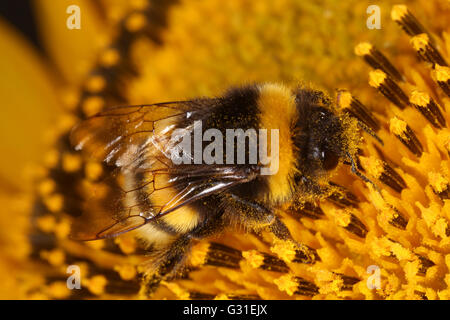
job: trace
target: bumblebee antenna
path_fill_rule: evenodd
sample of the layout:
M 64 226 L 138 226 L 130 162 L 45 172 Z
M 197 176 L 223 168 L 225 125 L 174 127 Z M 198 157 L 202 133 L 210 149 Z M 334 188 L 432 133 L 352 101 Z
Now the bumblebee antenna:
M 346 154 L 349 159 L 351 163 L 351 171 L 356 175 L 363 181 L 371 184 L 377 192 L 381 194 L 381 192 L 377 185 L 363 174 L 358 170 L 355 163 L 353 158 L 348 151 Z
M 384 142 L 383 141 L 372 129 L 362 122 L 358 120 L 357 122 L 359 127 L 374 138 L 376 140 L 383 146 L 384 146 Z

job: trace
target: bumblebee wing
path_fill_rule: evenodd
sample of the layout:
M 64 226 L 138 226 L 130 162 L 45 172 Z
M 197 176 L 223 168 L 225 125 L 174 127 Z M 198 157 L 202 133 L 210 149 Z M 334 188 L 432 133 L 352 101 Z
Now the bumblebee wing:
M 234 166 L 212 165 L 196 165 L 177 168 L 175 173 L 171 173 L 171 177 L 169 185 L 165 187 L 173 190 L 177 190 L 170 199 L 160 209 L 156 216 L 150 218 L 156 218 L 168 214 L 182 206 L 214 194 L 219 194 L 237 185 L 251 181 L 258 175 L 260 168 L 255 166 L 251 169 Z M 153 192 L 163 192 L 163 188 L 158 188 L 155 184 Z
M 80 240 L 91 240 L 112 237 L 137 228 L 154 219 L 169 213 L 189 203 L 213 194 L 218 194 L 238 184 L 249 181 L 255 177 L 255 172 L 230 166 L 216 165 L 174 165 L 167 154 L 171 146 L 169 142 L 172 132 L 183 123 L 192 123 L 193 118 L 201 118 L 206 107 L 214 108 L 215 99 L 198 99 L 200 100 L 113 108 L 102 112 L 80 123 L 71 133 L 71 143 L 78 149 L 99 160 L 116 166 L 106 180 L 86 192 L 83 214 L 74 220 L 71 237 Z
M 214 99 L 198 99 L 199 100 L 162 103 L 157 104 L 119 107 L 108 109 L 83 121 L 72 130 L 70 140 L 76 150 L 81 150 L 97 160 L 121 167 L 125 167 L 137 160 L 146 149 L 153 144 L 163 144 L 175 128 L 179 121 L 187 118 L 193 113 L 200 111 Z
M 91 183 L 83 186 L 83 197 L 82 212 L 80 216 L 74 218 L 72 221 L 70 237 L 75 240 L 81 240 L 85 241 L 106 238 L 113 235 L 118 235 L 124 232 L 129 231 L 141 226 L 146 223 L 145 218 L 139 215 L 141 212 L 130 207 L 126 208 L 124 202 L 126 194 L 121 185 L 123 178 L 121 169 L 117 168 L 107 174 L 105 178 L 96 183 Z
M 187 204 L 214 194 L 219 194 L 239 184 L 250 181 L 255 178 L 259 169 L 254 168 L 254 170 L 244 169 L 234 166 L 198 165 L 200 166 L 160 167 L 156 169 L 138 170 L 136 177 L 125 190 L 120 184 L 122 170 L 116 170 L 117 176 L 106 184 L 110 190 L 98 193 L 97 190 L 93 190 L 91 199 L 86 202 L 84 213 L 73 222 L 71 238 L 78 240 L 93 240 L 117 236 L 142 226 L 152 220 L 166 215 Z M 158 199 L 165 198 L 165 202 L 155 205 L 152 199 Z
M 129 207 L 128 211 L 122 203 L 126 194 L 120 182 L 124 179 L 123 171 L 152 164 L 153 159 L 148 159 L 149 149 L 163 144 L 169 137 L 176 123 L 190 115 L 190 113 L 198 112 L 210 104 L 210 99 L 196 99 L 198 100 L 172 102 L 144 105 L 118 107 L 105 110 L 83 121 L 74 128 L 70 135 L 71 144 L 78 150 L 82 150 L 87 156 L 121 168 L 114 170 L 107 168 L 110 172 L 103 181 L 86 190 L 83 214 L 75 219 L 72 225 L 71 237 L 80 240 L 91 240 L 119 234 L 131 230 L 144 224 L 146 220 Z M 109 231 L 103 234 L 102 230 Z

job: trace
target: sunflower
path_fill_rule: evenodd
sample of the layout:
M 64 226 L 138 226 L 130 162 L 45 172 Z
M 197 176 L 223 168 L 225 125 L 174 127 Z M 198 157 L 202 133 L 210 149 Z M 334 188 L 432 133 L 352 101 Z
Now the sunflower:
M 380 7 L 381 30 L 369 30 L 366 25 L 368 2 L 323 0 L 320 4 L 294 0 L 267 1 L 229 0 L 188 1 L 138 0 L 127 2 L 113 0 L 48 2 L 36 0 L 34 6 L 46 53 L 46 59 L 4 22 L 0 23 L 3 80 L 0 88 L 3 104 L 1 151 L 6 155 L 0 159 L 0 200 L 4 209 L 0 217 L 2 251 L 0 255 L 1 297 L 28 299 L 146 299 L 449 299 L 450 270 L 449 181 L 450 132 L 448 128 L 450 101 L 450 38 L 447 22 L 450 11 L 449 1 L 417 1 L 406 6 L 385 1 Z M 297 241 L 309 249 L 301 251 L 290 243 L 276 240 L 268 232 L 257 235 L 234 231 L 195 244 L 189 256 L 188 270 L 179 277 L 165 280 L 151 295 L 142 276 L 146 258 L 137 241 L 128 234 L 112 239 L 81 243 L 69 239 L 70 217 L 82 212 L 82 199 L 95 187 L 100 190 L 108 168 L 75 152 L 68 141 L 69 131 L 76 122 L 112 105 L 147 103 L 218 95 L 228 87 L 244 82 L 279 82 L 290 84 L 308 81 L 336 95 L 336 105 L 360 120 L 367 127 L 357 165 L 378 187 L 367 184 L 350 174 L 348 168 L 340 168 L 332 181 L 340 191 L 317 203 L 290 203 L 278 212 Z M 74 3 L 81 9 L 81 30 L 70 30 L 65 27 L 66 8 Z M 69 289 L 67 282 L 70 266 L 77 266 L 81 276 L 81 289 Z

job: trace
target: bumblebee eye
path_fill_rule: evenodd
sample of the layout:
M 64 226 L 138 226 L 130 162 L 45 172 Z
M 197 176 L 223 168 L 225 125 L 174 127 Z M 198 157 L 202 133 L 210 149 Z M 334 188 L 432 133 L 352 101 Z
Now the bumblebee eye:
M 326 150 L 324 151 L 323 152 L 322 165 L 323 169 L 328 171 L 334 169 L 337 165 L 339 161 L 339 156 L 335 153 L 331 151 Z
M 327 171 L 334 169 L 337 165 L 339 161 L 339 157 L 338 154 L 330 150 L 326 147 L 324 146 L 320 147 L 313 147 L 310 153 L 310 159 L 314 161 L 317 161 L 321 163 L 321 168 Z

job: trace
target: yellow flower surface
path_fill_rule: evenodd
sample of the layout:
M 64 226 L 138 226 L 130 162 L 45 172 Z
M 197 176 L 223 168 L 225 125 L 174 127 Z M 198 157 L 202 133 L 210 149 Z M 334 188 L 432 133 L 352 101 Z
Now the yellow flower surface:
M 0 176 L 0 243 L 4 249 L 0 253 L 0 298 L 25 299 L 419 299 L 450 299 L 450 294 L 450 67 L 450 3 L 443 0 L 422 0 L 399 5 L 393 1 L 384 1 L 380 6 L 381 29 L 368 29 L 366 8 L 373 3 L 362 1 L 323 1 L 277 0 L 133 1 L 103 0 L 94 5 L 89 1 L 36 1 L 35 6 L 39 29 L 48 59 L 44 59 L 5 23 L 0 20 L 0 67 L 3 72 L 0 94 L 3 102 L 0 149 L 2 153 Z M 189 269 L 179 278 L 165 279 L 151 295 L 144 277 L 148 259 L 131 232 L 115 238 L 88 242 L 77 242 L 69 238 L 71 219 L 82 212 L 83 198 L 93 195 L 108 202 L 110 190 L 103 182 L 109 168 L 76 152 L 68 141 L 69 132 L 78 121 L 113 105 L 150 103 L 219 95 L 229 86 L 268 81 L 293 85 L 304 84 L 328 91 L 338 108 L 358 118 L 364 125 L 358 166 L 376 186 L 366 183 L 351 173 L 348 166 L 339 166 L 332 179 L 338 192 L 315 203 L 289 203 L 276 210 L 300 246 L 276 239 L 268 231 L 257 235 L 234 230 L 195 243 L 187 259 Z M 66 6 L 78 4 L 82 15 L 81 30 L 65 29 Z M 67 288 L 68 266 L 78 266 L 81 277 L 81 289 Z

